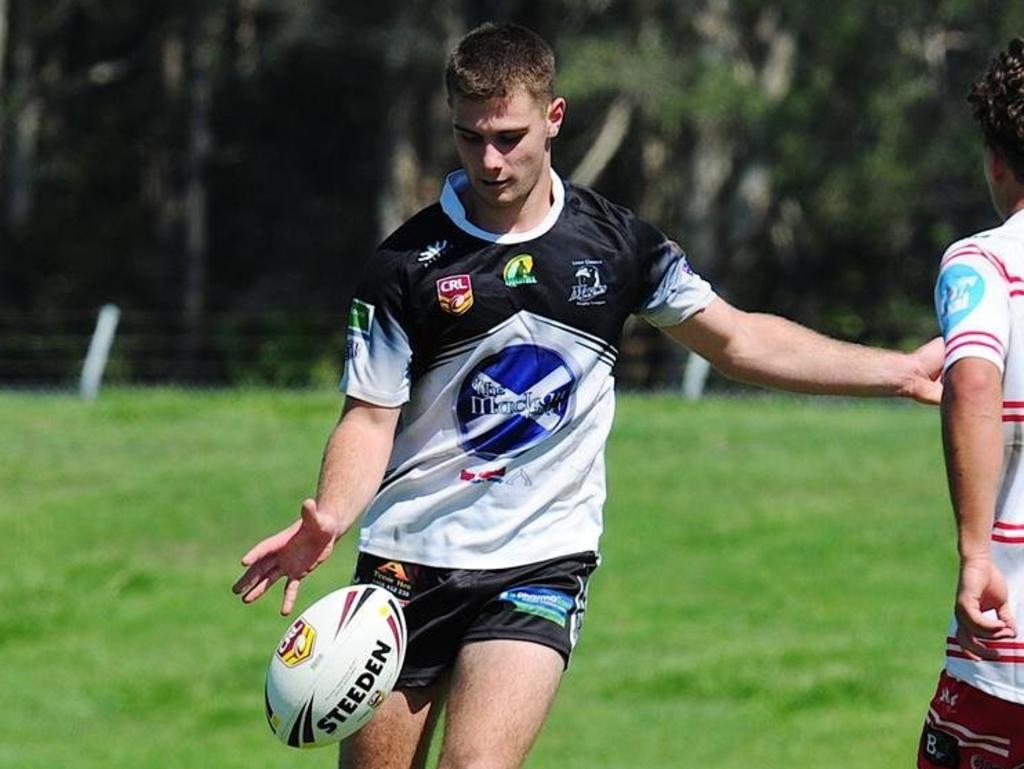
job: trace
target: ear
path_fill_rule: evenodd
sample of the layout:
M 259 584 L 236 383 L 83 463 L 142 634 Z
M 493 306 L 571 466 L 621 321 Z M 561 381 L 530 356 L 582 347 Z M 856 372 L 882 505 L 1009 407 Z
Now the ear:
M 996 182 L 1001 182 L 1010 171 L 1009 167 L 1003 154 L 999 149 L 985 146 L 985 158 L 986 170 L 989 178 Z
M 560 97 L 556 97 L 551 103 L 548 108 L 547 115 L 547 134 L 548 138 L 552 138 L 558 135 L 565 114 L 566 102 L 564 98 Z

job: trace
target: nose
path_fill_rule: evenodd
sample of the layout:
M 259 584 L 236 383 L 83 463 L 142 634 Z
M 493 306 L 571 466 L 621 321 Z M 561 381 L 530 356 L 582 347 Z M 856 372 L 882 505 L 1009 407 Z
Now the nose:
M 500 175 L 504 162 L 504 155 L 491 141 L 484 144 L 482 160 L 482 166 L 484 170 L 488 175 L 496 177 Z

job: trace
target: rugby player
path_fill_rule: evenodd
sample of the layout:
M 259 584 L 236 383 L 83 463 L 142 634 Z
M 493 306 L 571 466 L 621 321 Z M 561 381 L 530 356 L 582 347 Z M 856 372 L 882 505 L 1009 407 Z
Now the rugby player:
M 563 180 L 552 168 L 551 149 L 566 114 L 566 102 L 554 92 L 554 55 L 544 40 L 520 26 L 487 24 L 467 34 L 448 58 L 446 84 L 460 169 L 447 177 L 438 202 L 412 217 L 379 246 L 355 295 L 349 321 L 343 413 L 325 448 L 316 497 L 303 501 L 299 520 L 249 550 L 235 592 L 251 603 L 284 577 L 283 614 L 291 612 L 302 579 L 329 556 L 336 542 L 362 515 L 355 581 L 385 586 L 403 601 L 411 640 L 398 686 L 369 724 L 342 744 L 340 766 L 364 769 L 423 767 L 438 715 L 447 708 L 439 764 L 444 769 L 512 769 L 521 765 L 539 732 L 581 631 L 589 576 L 597 566 L 605 491 L 604 448 L 614 413 L 613 369 L 625 320 L 635 313 L 738 380 L 807 393 L 902 396 L 935 403 L 940 394 L 941 339 L 906 354 L 836 342 L 776 316 L 744 312 L 729 305 L 691 268 L 682 249 L 660 230 L 590 190 Z
M 1017 620 L 1024 608 L 1024 321 L 1024 39 L 1016 37 L 972 86 L 968 99 L 980 124 L 984 147 L 984 170 L 995 209 L 1004 224 L 953 243 L 943 255 L 935 294 L 936 308 L 946 343 L 942 408 L 943 438 L 949 487 L 958 530 L 959 576 L 954 614 L 946 644 L 946 664 L 926 717 L 918 753 L 919 768 L 960 767 L 964 769 L 1024 769 L 1024 642 L 1017 637 Z

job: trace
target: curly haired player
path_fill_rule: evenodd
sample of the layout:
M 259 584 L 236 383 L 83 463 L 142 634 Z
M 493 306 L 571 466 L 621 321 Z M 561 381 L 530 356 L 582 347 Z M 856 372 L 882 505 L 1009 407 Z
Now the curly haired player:
M 973 85 L 968 97 L 983 133 L 986 177 L 995 209 L 1005 221 L 1001 226 L 959 241 L 948 248 L 942 260 L 934 298 L 946 345 L 942 417 L 945 454 L 950 493 L 957 521 L 960 568 L 954 616 L 947 642 L 947 662 L 928 712 L 919 748 L 919 769 L 943 767 L 1017 769 L 1024 767 L 1024 641 L 1017 638 L 1015 617 L 1024 611 L 1024 290 L 1024 40 L 1017 38 L 994 60 L 986 74 Z

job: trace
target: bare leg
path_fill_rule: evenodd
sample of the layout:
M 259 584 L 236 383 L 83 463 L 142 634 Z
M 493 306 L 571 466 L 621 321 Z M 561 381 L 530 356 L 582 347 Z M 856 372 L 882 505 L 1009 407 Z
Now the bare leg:
M 489 640 L 469 643 L 460 650 L 453 672 L 445 731 L 438 769 L 519 769 L 540 731 L 557 691 L 563 672 L 563 658 L 552 648 L 530 642 L 509 640 Z
M 339 769 L 424 769 L 433 733 L 444 704 L 448 681 L 442 680 L 429 687 L 394 691 L 366 726 L 342 742 L 339 757 Z

